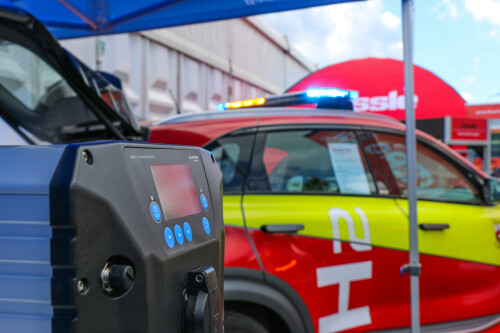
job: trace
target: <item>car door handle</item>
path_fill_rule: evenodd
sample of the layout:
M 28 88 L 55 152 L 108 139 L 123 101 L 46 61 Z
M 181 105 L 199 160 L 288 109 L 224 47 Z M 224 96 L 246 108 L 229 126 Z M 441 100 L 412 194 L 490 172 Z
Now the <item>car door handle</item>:
M 439 231 L 450 228 L 449 224 L 436 224 L 430 223 L 428 224 L 420 224 L 419 227 L 421 230 L 430 231 Z
M 304 229 L 304 225 L 300 224 L 268 224 L 266 225 L 262 225 L 260 230 L 266 233 L 285 233 L 294 234 L 298 232 L 299 231 Z

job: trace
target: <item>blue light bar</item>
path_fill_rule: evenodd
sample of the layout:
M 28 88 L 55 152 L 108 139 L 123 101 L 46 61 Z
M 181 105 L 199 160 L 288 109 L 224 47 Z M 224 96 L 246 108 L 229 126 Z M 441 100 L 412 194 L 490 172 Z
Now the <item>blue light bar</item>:
M 217 109 L 218 111 L 222 111 L 226 110 L 229 106 L 229 103 L 218 103 L 217 105 Z
M 307 97 L 311 98 L 315 98 L 332 97 L 332 98 L 339 97 L 348 97 L 352 99 L 357 98 L 359 97 L 359 93 L 356 91 L 352 91 L 333 88 L 329 89 L 309 89 L 306 93 Z
M 288 93 L 282 95 L 238 101 L 226 103 L 219 103 L 216 108 L 220 111 L 224 111 L 230 109 L 236 109 L 254 107 L 273 107 L 292 106 L 312 104 L 317 104 L 317 107 L 342 108 L 347 107 L 342 103 L 346 103 L 346 100 L 358 98 L 359 94 L 357 91 L 353 91 L 334 88 L 316 88 L 303 91 Z

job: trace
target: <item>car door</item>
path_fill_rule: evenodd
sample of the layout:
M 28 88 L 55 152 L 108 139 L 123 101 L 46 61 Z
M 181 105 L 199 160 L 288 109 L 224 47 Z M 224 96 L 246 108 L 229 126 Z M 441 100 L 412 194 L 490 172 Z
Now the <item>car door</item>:
M 407 219 L 391 196 L 391 185 L 381 172 L 373 172 L 360 144 L 367 145 L 374 143 L 363 137 L 363 133 L 347 129 L 323 128 L 305 125 L 289 128 L 277 127 L 261 128 L 256 144 L 243 200 L 245 222 L 266 272 L 286 282 L 295 289 L 307 305 L 317 332 L 364 331 L 409 325 L 409 296 L 408 277 L 400 277 L 399 270 L 408 260 L 408 236 L 401 237 L 401 230 L 407 230 Z M 397 242 L 396 249 L 390 248 L 391 242 Z
M 225 268 L 231 267 L 246 268 L 260 270 L 260 266 L 249 241 L 245 229 L 241 206 L 243 184 L 247 174 L 248 167 L 255 138 L 256 129 L 244 129 L 218 138 L 208 144 L 205 148 L 213 153 L 214 158 L 221 170 L 223 177 L 223 209 L 225 228 Z
M 421 317 L 423 322 L 440 321 L 448 321 L 500 314 L 500 281 L 500 245 L 497 241 L 495 231 L 500 222 L 500 207 L 486 205 L 482 198 L 482 187 L 474 173 L 432 142 L 420 140 L 417 145 L 417 182 L 419 237 L 420 258 L 422 265 L 421 288 Z M 408 204 L 406 197 L 406 150 L 404 134 L 381 132 L 374 132 L 379 148 L 377 156 L 388 169 L 384 172 L 393 178 L 400 188 L 402 195 L 397 201 L 400 208 L 407 214 Z

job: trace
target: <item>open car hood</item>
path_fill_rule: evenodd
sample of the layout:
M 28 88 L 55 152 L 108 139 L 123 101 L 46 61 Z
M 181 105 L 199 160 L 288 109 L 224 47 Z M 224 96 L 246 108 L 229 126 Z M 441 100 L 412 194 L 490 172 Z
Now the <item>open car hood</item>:
M 118 104 L 112 99 L 115 94 L 121 95 L 121 91 L 111 84 L 107 85 L 106 78 L 99 73 L 91 70 L 59 45 L 57 41 L 40 22 L 28 13 L 7 2 L 0 0 L 0 85 L 0 117 L 30 143 L 47 143 L 62 144 L 76 142 L 99 140 L 114 140 L 147 141 L 150 131 L 139 126 L 131 112 L 119 112 L 111 107 Z M 104 98 L 102 91 L 109 94 L 109 98 Z

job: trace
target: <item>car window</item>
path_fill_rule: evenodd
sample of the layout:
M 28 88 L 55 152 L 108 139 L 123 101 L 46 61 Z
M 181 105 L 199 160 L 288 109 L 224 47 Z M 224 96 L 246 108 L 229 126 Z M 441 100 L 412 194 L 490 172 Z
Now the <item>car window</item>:
M 0 63 L 5 64 L 0 69 L 0 104 L 3 105 L 2 112 L 21 126 L 24 133 L 36 142 L 43 142 L 58 143 L 79 138 L 86 132 L 93 133 L 103 130 L 94 128 L 99 123 L 96 117 L 86 106 L 66 80 L 52 67 L 36 53 L 21 45 L 4 39 L 0 39 Z M 99 134 L 99 138 L 106 137 Z
M 43 57 L 45 53 L 35 47 L 31 49 L 32 44 L 24 45 L 12 40 L 0 38 L 0 102 L 1 108 L 0 112 L 5 121 L 26 140 L 32 143 L 67 143 L 86 140 L 113 139 L 118 135 L 109 127 L 114 126 L 118 131 L 129 131 L 125 127 L 117 128 L 121 124 L 119 114 L 105 114 L 110 123 L 106 124 L 102 119 L 97 117 L 90 107 L 98 108 L 88 103 L 92 101 L 92 96 L 77 95 L 76 85 L 71 85 L 63 72 L 54 67 Z M 107 88 L 99 92 L 99 83 L 95 80 L 88 82 L 88 76 L 82 74 L 82 79 L 97 93 L 101 94 L 107 91 L 116 92 Z M 77 73 L 67 71 L 67 64 L 63 63 L 61 67 L 65 68 L 64 72 L 70 77 Z M 116 103 L 118 96 L 112 96 Z M 121 108 L 118 112 L 125 111 Z
M 389 177 L 385 171 L 389 169 L 385 161 L 377 158 L 379 151 L 379 146 L 373 133 L 368 131 L 356 131 L 360 144 L 363 148 L 368 162 L 370 166 L 377 185 L 378 191 L 380 195 L 400 195 L 400 189 L 393 177 Z
M 359 147 L 355 133 L 348 131 L 316 130 L 291 130 L 271 132 L 267 133 L 258 157 L 254 158 L 248 184 L 249 191 L 280 192 L 315 192 L 368 195 L 376 192 L 372 176 L 362 152 Z
M 435 151 L 418 142 L 417 149 L 417 196 L 421 199 L 463 202 L 470 203 L 481 203 L 479 192 L 477 189 L 465 175 L 445 158 Z M 388 165 L 396 182 L 403 196 L 407 196 L 406 157 L 406 151 L 405 138 L 399 135 L 380 133 L 375 133 L 379 146 L 377 152 L 379 158 Z
M 34 53 L 19 45 L 4 40 L 0 40 L 0 58 L 3 63 L 8 65 L 2 67 L 0 74 L 0 83 L 3 88 L 12 95 L 28 109 L 37 112 L 42 112 L 44 108 L 53 108 L 56 103 L 60 100 L 75 97 L 76 94 L 64 79 L 44 61 Z
M 210 151 L 211 151 L 223 175 L 223 187 L 224 193 L 241 193 L 248 166 L 255 134 L 247 134 L 245 135 L 233 135 L 220 138 L 214 141 L 205 148 Z

